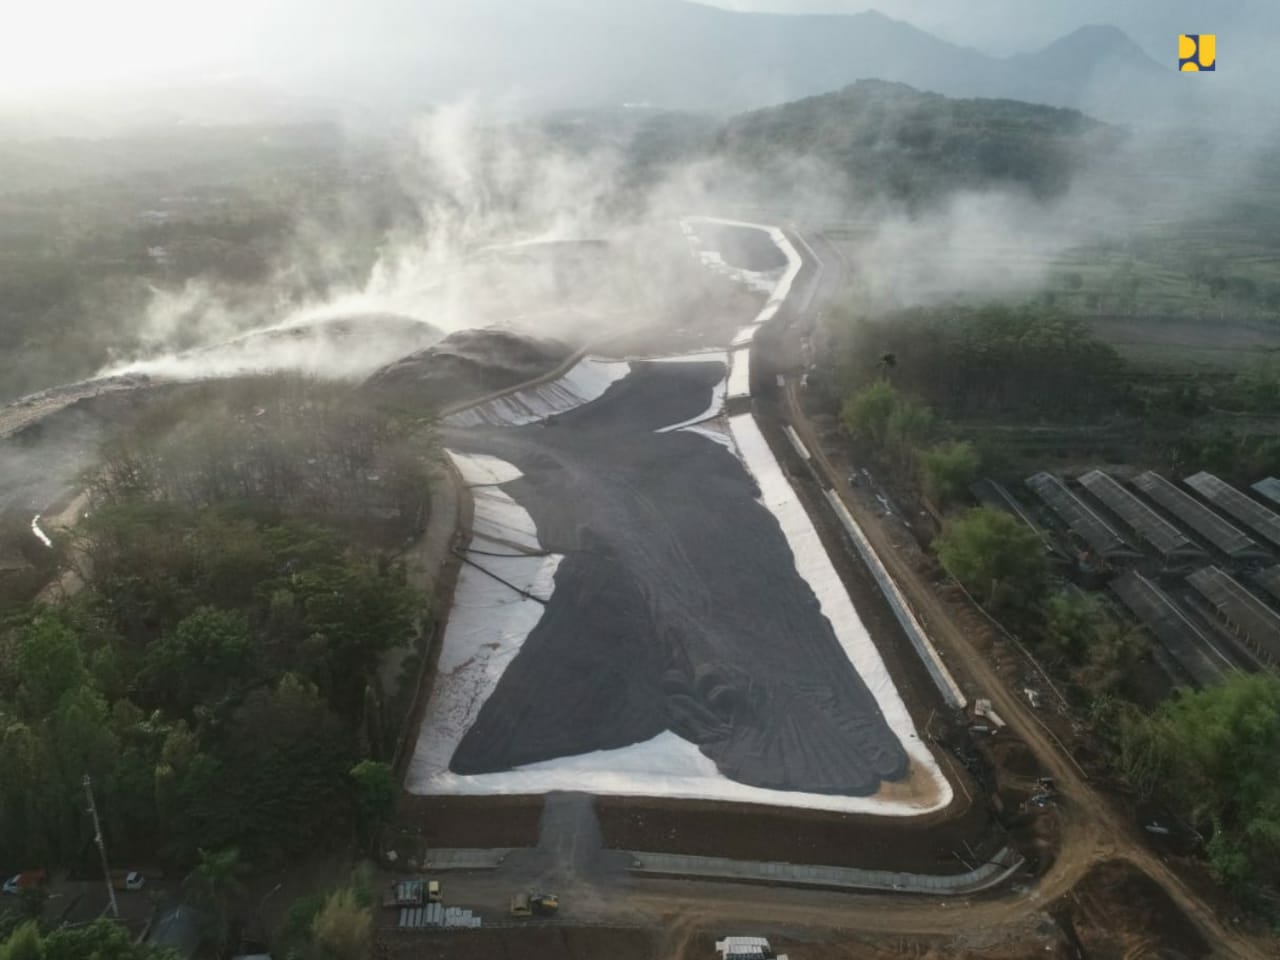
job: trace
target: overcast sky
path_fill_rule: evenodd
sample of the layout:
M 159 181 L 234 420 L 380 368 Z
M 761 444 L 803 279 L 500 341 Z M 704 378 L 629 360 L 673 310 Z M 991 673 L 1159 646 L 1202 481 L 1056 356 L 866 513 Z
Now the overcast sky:
M 378 44 L 408 42 L 429 32 L 437 43 L 447 34 L 449 20 L 472 3 L 496 4 L 500 0 L 9 0 L 0 0 L 0 98 L 11 100 L 59 90 L 100 91 L 120 82 L 161 76 L 276 73 L 283 64 L 314 65 L 317 51 L 350 49 L 376 57 Z M 1280 0 L 875 0 L 717 0 L 717 6 L 790 13 L 855 12 L 872 7 L 950 40 L 1000 55 L 1038 48 L 1082 25 L 1109 22 L 1127 31 L 1155 60 L 1169 61 L 1178 32 L 1216 32 L 1223 68 L 1236 83 L 1272 60 L 1280 13 Z M 526 14 L 545 2 L 593 16 L 612 7 L 655 8 L 675 0 L 508 0 Z M 412 31 L 397 33 L 397 22 L 414 23 Z

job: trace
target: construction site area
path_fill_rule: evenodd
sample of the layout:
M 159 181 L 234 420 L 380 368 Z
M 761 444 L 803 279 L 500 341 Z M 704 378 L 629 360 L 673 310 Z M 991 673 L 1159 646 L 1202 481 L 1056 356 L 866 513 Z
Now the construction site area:
M 917 544 L 886 513 L 800 403 L 802 337 L 842 274 L 841 254 L 818 237 L 762 225 L 694 218 L 681 223 L 693 255 L 760 298 L 729 343 L 689 354 L 594 345 L 537 380 L 446 413 L 441 435 L 452 462 L 462 524 L 440 574 L 451 593 L 450 618 L 430 651 L 405 752 L 398 832 L 387 842 L 396 867 L 443 884 L 444 902 L 472 912 L 385 911 L 378 943 L 387 956 L 708 957 L 735 936 L 756 956 L 1145 956 L 1176 949 L 1181 956 L 1266 955 L 1203 902 L 1199 868 L 1143 829 L 1143 814 L 1091 767 L 1090 748 L 1047 675 L 952 586 L 935 582 Z M 1030 524 L 1084 590 L 1109 587 L 1145 621 L 1159 602 L 1201 639 L 1165 642 L 1161 663 L 1183 682 L 1264 662 L 1279 617 L 1247 588 L 1272 568 L 1263 505 L 1236 491 L 1198 499 L 1156 475 L 1131 478 L 1144 500 L 1108 473 L 1093 471 L 1076 492 L 1046 473 L 1016 492 L 987 480 L 974 493 Z
M 710 278 L 697 308 L 675 304 L 658 321 L 572 343 L 505 330 L 422 331 L 382 315 L 339 325 L 344 344 L 358 329 L 399 331 L 355 394 L 439 412 L 430 429 L 443 450 L 424 525 L 404 542 L 401 558 L 437 613 L 421 648 L 397 647 L 383 660 L 384 690 L 402 689 L 393 724 L 396 819 L 380 836 L 374 943 L 379 957 L 659 958 L 971 957 L 1270 956 L 1263 934 L 1241 923 L 1197 855 L 1204 838 L 1116 782 L 1102 751 L 1044 667 L 941 569 L 920 536 L 807 389 L 814 325 L 842 288 L 849 265 L 821 232 L 693 216 L 668 226 L 683 270 Z M 1029 526 L 1068 589 L 1096 597 L 1156 638 L 1152 654 L 1132 674 L 1154 705 L 1177 687 L 1204 687 L 1275 662 L 1280 639 L 1280 482 L 1268 477 L 1244 491 L 1206 473 L 1177 477 L 1111 466 L 976 483 L 971 494 Z M 65 532 L 85 502 L 71 495 L 101 423 L 137 419 L 154 397 L 200 397 L 203 386 L 138 373 L 56 388 L 5 409 L 13 436 L 68 440 L 66 458 L 41 463 L 15 488 L 33 550 L 72 549 Z M 391 516 L 378 469 L 360 474 L 371 516 Z M 423 516 L 424 504 L 406 501 L 404 516 Z M 383 526 L 405 534 L 403 516 Z

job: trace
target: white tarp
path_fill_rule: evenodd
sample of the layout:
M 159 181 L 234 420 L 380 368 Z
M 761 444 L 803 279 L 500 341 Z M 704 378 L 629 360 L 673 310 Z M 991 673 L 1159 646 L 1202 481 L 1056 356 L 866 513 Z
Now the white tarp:
M 878 703 L 887 723 L 899 738 L 914 764 L 925 771 L 936 787 L 931 793 L 928 809 L 939 809 L 951 801 L 952 790 L 931 752 L 921 740 L 879 652 L 861 620 L 811 520 L 751 415 L 730 416 L 730 429 L 744 463 L 760 487 L 762 503 L 775 515 L 794 555 L 797 570 L 813 590 L 846 655 Z
M 585 357 L 559 378 L 518 390 L 444 417 L 444 423 L 453 427 L 470 427 L 486 424 L 501 426 L 515 426 L 533 422 L 568 411 L 598 398 L 615 382 L 626 376 L 630 369 L 629 362 Z
M 700 216 L 683 218 L 682 229 L 688 224 L 693 231 L 697 223 L 713 223 L 719 225 L 759 230 L 767 233 L 787 260 L 787 266 L 771 288 L 764 288 L 763 292 L 769 292 L 769 299 L 752 323 L 756 326 L 765 323 L 773 317 L 790 294 L 793 284 L 803 265 L 803 260 L 783 231 L 775 226 L 711 217 Z M 723 264 L 723 258 L 716 252 L 710 265 L 714 268 L 714 259 Z M 704 263 L 708 260 L 707 252 L 702 252 Z M 756 273 L 757 278 L 769 275 Z M 691 230 L 686 230 L 688 236 Z
M 723 256 L 718 251 L 701 249 L 696 249 L 697 254 L 704 266 L 745 286 L 752 291 L 767 294 L 775 288 L 782 271 L 757 271 L 732 267 L 723 260 Z
M 726 394 L 728 400 L 750 397 L 750 350 L 747 346 L 731 351 L 731 369 Z
M 505 670 L 543 614 L 544 606 L 535 599 L 527 598 L 478 568 L 466 563 L 461 567 L 417 746 L 406 775 L 406 789 L 416 793 L 468 792 L 449 788 L 455 778 L 448 770 L 449 761 L 466 731 L 470 728 Z M 558 555 L 528 556 L 510 545 L 512 541 L 539 550 L 536 529 L 531 517 L 504 492 L 493 486 L 472 487 L 475 498 L 475 528 L 468 558 L 533 597 L 549 598 L 554 588 L 554 575 L 562 558 Z M 490 456 L 471 456 L 448 453 L 468 484 L 502 482 L 522 476 L 515 466 Z

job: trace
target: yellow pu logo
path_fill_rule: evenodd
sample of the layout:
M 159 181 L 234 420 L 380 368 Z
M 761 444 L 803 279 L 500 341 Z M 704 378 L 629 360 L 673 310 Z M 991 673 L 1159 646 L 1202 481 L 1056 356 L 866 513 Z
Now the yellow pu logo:
M 1214 71 L 1216 66 L 1216 34 L 1187 34 L 1179 36 L 1178 45 L 1179 70 L 1185 72 L 1203 72 Z

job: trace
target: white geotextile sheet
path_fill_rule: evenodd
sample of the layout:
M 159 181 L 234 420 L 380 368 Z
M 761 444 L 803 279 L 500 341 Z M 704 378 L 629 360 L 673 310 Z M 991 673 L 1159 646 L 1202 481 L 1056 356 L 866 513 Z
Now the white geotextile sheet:
M 36 514 L 31 523 L 31 532 L 42 542 L 45 547 L 52 547 L 53 545 L 51 540 L 40 526 L 41 514 Z
M 472 532 L 473 538 L 505 543 L 514 551 L 538 552 L 542 550 L 528 513 L 505 492 L 495 487 L 473 488 L 473 501 L 475 505 Z
M 630 370 L 629 362 L 585 357 L 559 378 L 515 391 L 447 416 L 443 420 L 449 426 L 465 428 L 485 424 L 501 426 L 518 426 L 563 413 L 597 399 L 615 382 L 625 377 Z
M 767 274 L 749 271 L 738 271 L 760 277 L 769 277 L 772 285 L 761 290 L 770 294 L 765 306 L 752 322 L 757 326 L 772 318 L 789 295 L 795 280 L 803 266 L 803 261 L 799 254 L 781 229 L 770 225 L 704 216 L 685 217 L 680 224 L 686 236 L 692 236 L 695 223 L 712 223 L 720 225 L 765 231 L 787 259 L 787 265 L 779 277 L 775 272 Z M 724 264 L 722 256 L 715 251 L 702 251 L 700 255 L 705 263 L 717 270 L 716 263 Z M 731 271 L 735 269 L 724 265 L 724 270 Z
M 697 254 L 703 265 L 709 269 L 741 284 L 755 292 L 769 294 L 774 290 L 783 271 L 754 271 L 743 268 L 732 267 L 724 261 L 722 254 L 718 251 L 712 250 L 698 249 Z
M 667 730 L 650 740 L 619 749 L 599 751 L 531 764 L 503 773 L 462 776 L 447 771 L 423 783 L 423 790 L 412 780 L 419 759 L 416 754 L 406 785 L 411 793 L 454 795 L 534 795 L 557 791 L 579 791 L 600 795 L 636 796 L 712 800 L 897 817 L 921 815 L 937 807 L 875 797 L 849 797 L 765 789 L 742 784 L 723 776 L 712 762 L 692 744 Z
M 467 792 L 447 788 L 454 776 L 448 771 L 449 760 L 500 678 L 542 616 L 545 607 L 535 600 L 526 598 L 470 564 L 461 565 L 438 660 L 436 676 L 424 714 L 415 752 L 406 774 L 406 789 L 415 793 Z M 536 529 L 529 514 L 496 486 L 473 487 L 476 531 L 467 556 L 497 576 L 537 597 L 550 598 L 561 555 L 495 557 L 486 554 L 520 553 L 481 532 L 499 530 L 504 537 L 538 546 Z M 467 483 L 503 482 L 522 476 L 513 465 L 489 456 L 472 456 L 448 453 Z
M 741 347 L 730 352 L 731 366 L 726 395 L 728 399 L 740 399 L 750 396 L 750 347 Z
M 742 459 L 760 487 L 761 501 L 777 519 L 794 555 L 797 570 L 813 590 L 846 655 L 875 698 L 886 720 L 912 758 L 936 783 L 938 790 L 936 809 L 944 806 L 951 801 L 951 788 L 930 751 L 920 738 L 908 711 L 875 645 L 860 618 L 811 520 L 751 415 L 745 414 L 729 418 L 730 429 Z

